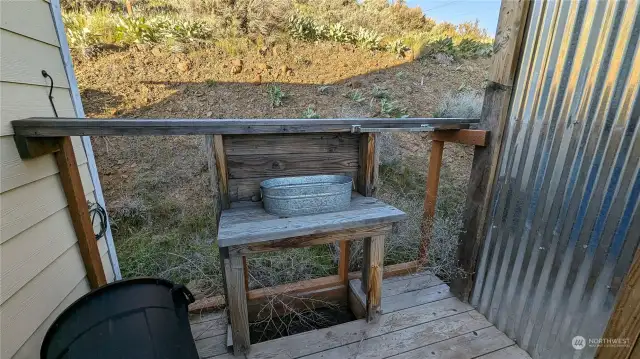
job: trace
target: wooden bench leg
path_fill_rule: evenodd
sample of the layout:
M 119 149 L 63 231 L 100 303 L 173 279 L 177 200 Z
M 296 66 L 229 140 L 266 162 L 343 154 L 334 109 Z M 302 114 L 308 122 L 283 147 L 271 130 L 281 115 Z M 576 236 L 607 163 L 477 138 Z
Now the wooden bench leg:
M 363 290 L 366 295 L 366 317 L 368 322 L 376 322 L 381 314 L 381 303 L 382 289 L 383 271 L 384 249 L 384 242 L 385 236 L 376 236 L 369 238 L 365 238 L 363 249 L 364 251 L 363 266 L 362 270 L 363 274 L 362 278 Z
M 241 355 L 249 352 L 250 346 L 249 323 L 247 305 L 247 296 L 245 288 L 245 283 L 244 268 L 242 256 L 231 256 L 224 259 L 224 267 L 227 297 L 227 306 L 231 322 L 234 355 Z

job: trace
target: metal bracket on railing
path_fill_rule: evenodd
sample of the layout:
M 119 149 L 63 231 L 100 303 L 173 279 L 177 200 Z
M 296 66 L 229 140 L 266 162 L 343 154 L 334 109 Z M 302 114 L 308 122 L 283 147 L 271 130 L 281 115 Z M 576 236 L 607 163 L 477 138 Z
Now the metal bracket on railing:
M 429 132 L 434 131 L 434 127 L 427 124 L 423 124 L 419 126 L 421 127 L 403 128 L 362 128 L 361 125 L 352 125 L 351 132 L 352 133 L 387 132 Z

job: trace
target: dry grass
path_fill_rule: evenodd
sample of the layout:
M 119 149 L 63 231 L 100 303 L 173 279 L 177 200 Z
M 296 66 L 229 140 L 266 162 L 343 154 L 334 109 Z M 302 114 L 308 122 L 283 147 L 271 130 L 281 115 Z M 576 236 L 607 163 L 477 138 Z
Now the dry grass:
M 470 118 L 476 118 L 480 117 L 483 101 L 483 93 L 475 91 L 463 91 L 451 92 L 446 95 L 438 106 L 434 114 L 435 117 L 447 117 Z

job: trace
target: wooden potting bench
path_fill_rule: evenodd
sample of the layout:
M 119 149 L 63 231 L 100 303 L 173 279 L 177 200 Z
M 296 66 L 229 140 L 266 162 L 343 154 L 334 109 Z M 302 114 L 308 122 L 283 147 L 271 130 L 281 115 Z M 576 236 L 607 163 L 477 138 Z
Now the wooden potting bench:
M 249 329 L 249 314 L 247 302 L 248 280 L 246 256 L 252 254 L 325 244 L 340 241 L 341 250 L 339 275 L 334 284 L 341 289 L 345 303 L 348 297 L 349 240 L 364 238 L 362 281 L 363 304 L 367 321 L 375 321 L 380 314 L 385 236 L 391 231 L 393 223 L 403 220 L 406 216 L 403 212 L 370 196 L 374 193 L 377 171 L 375 157 L 375 138 L 373 134 L 301 133 L 295 134 L 239 135 L 217 135 L 213 137 L 213 150 L 222 210 L 219 223 L 218 240 L 225 280 L 225 294 L 231 326 L 233 349 L 236 354 L 247 352 L 250 346 Z M 287 218 L 282 218 L 266 213 L 260 201 L 260 181 L 274 177 L 312 175 L 317 174 L 339 174 L 351 176 L 357 189 L 353 193 L 350 207 L 344 211 Z M 308 295 L 321 297 L 328 287 Z

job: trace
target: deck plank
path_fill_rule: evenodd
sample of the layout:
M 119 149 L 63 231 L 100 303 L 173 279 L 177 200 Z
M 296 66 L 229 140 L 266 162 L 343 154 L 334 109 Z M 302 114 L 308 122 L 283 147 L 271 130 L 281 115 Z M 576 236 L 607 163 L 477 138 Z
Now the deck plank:
M 308 359 L 315 358 L 332 359 L 358 358 L 381 359 L 400 354 L 427 345 L 432 344 L 465 334 L 492 326 L 485 318 L 474 311 L 471 311 L 440 319 L 374 337 L 363 336 L 363 340 L 326 351 L 319 352 L 303 358 Z
M 202 359 L 216 356 L 227 353 L 227 333 L 220 335 L 198 340 L 197 339 L 195 343 L 199 354 Z
M 413 276 L 409 278 L 401 280 L 397 280 L 389 282 L 385 280 L 383 284 L 382 298 L 399 295 L 404 293 L 411 292 L 443 284 L 443 282 L 435 276 L 431 274 L 420 276 Z M 353 279 L 352 282 L 354 287 L 361 287 L 361 279 Z
M 502 348 L 511 346 L 515 343 L 503 333 L 493 326 L 473 331 L 446 340 L 427 345 L 394 357 L 394 359 L 423 359 L 429 357 L 443 359 L 470 359 L 475 358 L 481 355 L 493 352 Z
M 415 291 L 408 292 L 393 296 L 383 297 L 382 306 L 383 313 L 389 313 L 408 308 L 421 305 L 439 300 L 453 297 L 453 295 L 450 291 L 448 285 L 444 284 L 440 284 Z
M 226 316 L 225 311 L 218 311 L 214 312 L 192 313 L 191 312 L 189 316 L 190 324 L 192 325 L 204 322 L 209 321 L 223 317 L 226 318 Z
M 247 359 L 288 358 L 294 358 L 319 352 L 346 345 L 360 342 L 365 338 L 375 337 L 417 325 L 443 319 L 449 320 L 449 317 L 472 310 L 470 306 L 461 302 L 455 298 L 451 298 L 383 315 L 377 324 L 368 323 L 363 319 L 331 327 L 298 334 L 252 345 L 251 352 L 247 355 Z
M 207 338 L 223 334 L 225 334 L 227 330 L 227 320 L 226 315 L 206 321 L 200 322 L 195 324 L 191 324 L 191 329 L 194 340 L 204 339 Z
M 252 345 L 246 359 L 297 358 L 384 358 L 390 357 L 402 359 L 444 358 L 457 359 L 471 358 L 486 359 L 530 359 L 529 355 L 495 327 L 470 306 L 461 302 L 450 293 L 448 286 L 427 271 L 406 276 L 384 279 L 383 284 L 382 315 L 378 324 L 371 324 L 362 319 L 327 328 L 315 330 Z M 227 320 L 223 312 L 191 316 L 193 334 L 202 333 L 196 342 L 201 358 L 230 359 L 236 357 L 226 352 L 226 328 L 222 329 L 222 335 L 215 335 Z M 351 280 L 350 285 L 360 285 L 360 281 Z

